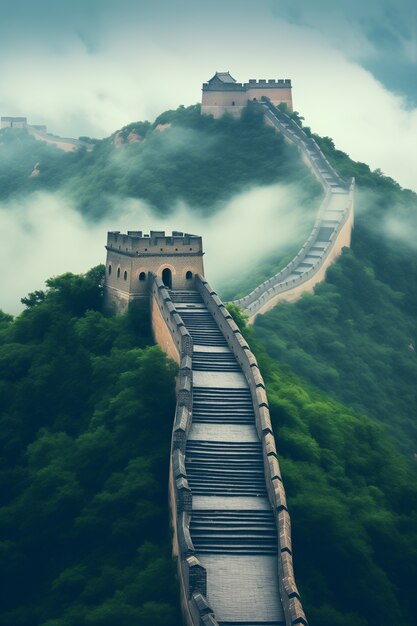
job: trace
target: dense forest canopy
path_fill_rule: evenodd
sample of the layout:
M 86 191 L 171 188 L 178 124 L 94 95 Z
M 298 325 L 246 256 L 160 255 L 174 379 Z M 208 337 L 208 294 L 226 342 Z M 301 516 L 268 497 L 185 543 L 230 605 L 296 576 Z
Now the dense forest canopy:
M 117 319 L 102 314 L 102 268 L 95 268 L 83 276 L 67 274 L 49 279 L 46 290 L 34 292 L 22 299 L 27 309 L 15 319 L 0 312 L 0 522 L 2 563 L 0 623 L 16 626 L 123 626 L 129 624 L 172 626 L 180 624 L 175 568 L 171 555 L 167 487 L 169 449 L 175 401 L 174 384 L 176 368 L 152 342 L 147 316 L 133 311 Z M 416 297 L 417 271 L 415 250 L 416 196 L 382 174 L 336 150 L 330 138 L 315 138 L 343 177 L 356 176 L 359 191 L 352 246 L 329 271 L 325 282 L 295 304 L 281 304 L 248 329 L 241 311 L 231 307 L 257 355 L 265 380 L 292 521 L 296 575 L 311 626 L 413 626 L 417 612 L 413 583 L 417 578 L 417 487 L 415 463 L 411 461 L 416 436 Z M 43 189 L 64 192 L 92 219 L 109 208 L 109 193 L 142 198 L 153 205 L 156 215 L 170 211 L 173 199 L 188 202 L 204 215 L 221 209 L 224 202 L 244 186 L 299 181 L 305 204 L 317 207 L 321 192 L 294 151 L 256 116 L 246 115 L 242 120 L 202 118 L 196 106 L 163 114 L 154 124 L 136 122 L 95 145 L 94 151 L 65 154 L 18 132 L 0 132 L 0 192 L 3 200 Z M 226 296 L 231 299 L 275 271 L 291 251 L 280 250 L 275 257 L 229 286 Z M 38 162 L 40 175 L 29 177 Z
M 0 319 L 0 472 L 1 596 L 0 623 L 16 626 L 129 626 L 133 624 L 175 626 L 180 623 L 175 568 L 171 555 L 167 488 L 170 440 L 175 402 L 174 377 L 177 369 L 151 341 L 148 317 L 131 312 L 125 317 L 105 317 L 101 312 L 101 284 L 104 270 L 101 266 L 83 276 L 65 275 L 49 280 L 47 293 L 32 294 L 27 300 L 27 309 L 14 320 L 3 314 Z

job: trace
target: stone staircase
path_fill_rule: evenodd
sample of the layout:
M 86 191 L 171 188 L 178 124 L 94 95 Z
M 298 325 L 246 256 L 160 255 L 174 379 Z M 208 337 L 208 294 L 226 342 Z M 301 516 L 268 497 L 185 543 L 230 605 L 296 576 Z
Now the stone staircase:
M 273 512 L 267 496 L 263 464 L 262 447 L 255 426 L 255 417 L 251 394 L 245 377 L 216 322 L 206 307 L 199 293 L 190 291 L 171 291 L 170 296 L 193 340 L 193 391 L 192 424 L 188 437 L 185 452 L 186 473 L 193 496 L 190 529 L 190 534 L 198 559 L 207 571 L 207 598 L 220 626 L 286 626 L 279 593 L 277 532 Z

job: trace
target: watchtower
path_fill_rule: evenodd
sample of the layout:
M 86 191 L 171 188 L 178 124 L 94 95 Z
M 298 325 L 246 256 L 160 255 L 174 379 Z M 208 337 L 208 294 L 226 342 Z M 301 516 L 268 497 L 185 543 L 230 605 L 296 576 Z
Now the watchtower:
M 231 76 L 229 72 L 217 72 L 208 82 L 203 84 L 202 91 L 202 98 L 201 113 L 206 115 L 210 114 L 216 118 L 220 117 L 227 112 L 235 117 L 239 117 L 249 101 L 254 100 L 260 100 L 263 96 L 267 96 L 275 106 L 285 103 L 289 111 L 293 111 L 291 79 L 262 79 L 258 80 L 254 79 L 250 79 L 248 83 L 239 83 Z
M 107 238 L 107 251 L 105 285 L 105 301 L 106 307 L 118 313 L 123 313 L 131 302 L 146 302 L 149 295 L 149 273 L 154 273 L 159 276 L 167 287 L 174 290 L 194 290 L 194 274 L 204 275 L 202 238 L 196 235 L 175 231 L 170 235 L 166 235 L 164 231 L 150 231 L 149 235 L 139 231 L 127 231 L 126 235 L 117 231 L 109 231 Z

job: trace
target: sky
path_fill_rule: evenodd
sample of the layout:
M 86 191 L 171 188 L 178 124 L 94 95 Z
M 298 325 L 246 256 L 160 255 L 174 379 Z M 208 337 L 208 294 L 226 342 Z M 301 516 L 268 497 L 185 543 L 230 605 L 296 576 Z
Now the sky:
M 26 115 L 31 123 L 46 123 L 50 131 L 66 136 L 84 135 L 102 137 L 133 121 L 153 119 L 164 110 L 198 102 L 201 96 L 201 84 L 218 71 L 230 71 L 240 83 L 252 78 L 292 78 L 295 107 L 315 132 L 332 137 L 338 146 L 355 159 L 363 161 L 393 177 L 405 187 L 417 189 L 417 5 L 415 0 L 258 0 L 212 0 L 208 3 L 197 0 L 71 0 L 21 0 L 18 5 L 0 0 L 0 114 L 5 115 Z

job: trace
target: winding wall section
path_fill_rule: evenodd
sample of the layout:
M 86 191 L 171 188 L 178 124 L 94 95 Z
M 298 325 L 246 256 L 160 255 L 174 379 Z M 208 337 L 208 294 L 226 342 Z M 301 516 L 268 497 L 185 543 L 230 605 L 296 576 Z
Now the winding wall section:
M 327 269 L 345 246 L 349 246 L 354 217 L 354 178 L 348 184 L 340 177 L 324 156 L 314 139 L 310 137 L 286 114 L 270 102 L 266 97 L 260 102 L 250 104 L 264 113 L 265 122 L 283 134 L 286 140 L 295 144 L 299 149 L 305 162 L 325 190 L 325 196 L 319 210 L 311 235 L 296 256 L 283 270 L 254 289 L 250 294 L 234 302 L 248 313 L 250 321 L 253 322 L 257 315 L 267 312 L 281 300 L 294 301 L 307 291 L 313 291 L 315 285 L 323 280 Z
M 202 276 L 195 276 L 195 291 L 168 291 L 159 278 L 151 274 L 151 295 L 152 319 L 155 337 L 165 350 L 179 362 L 177 402 L 171 449 L 170 496 L 175 551 L 177 555 L 183 614 L 187 626 L 213 625 L 224 626 L 287 626 L 306 623 L 293 573 L 290 522 L 271 424 L 265 387 L 256 359 L 224 305 Z

